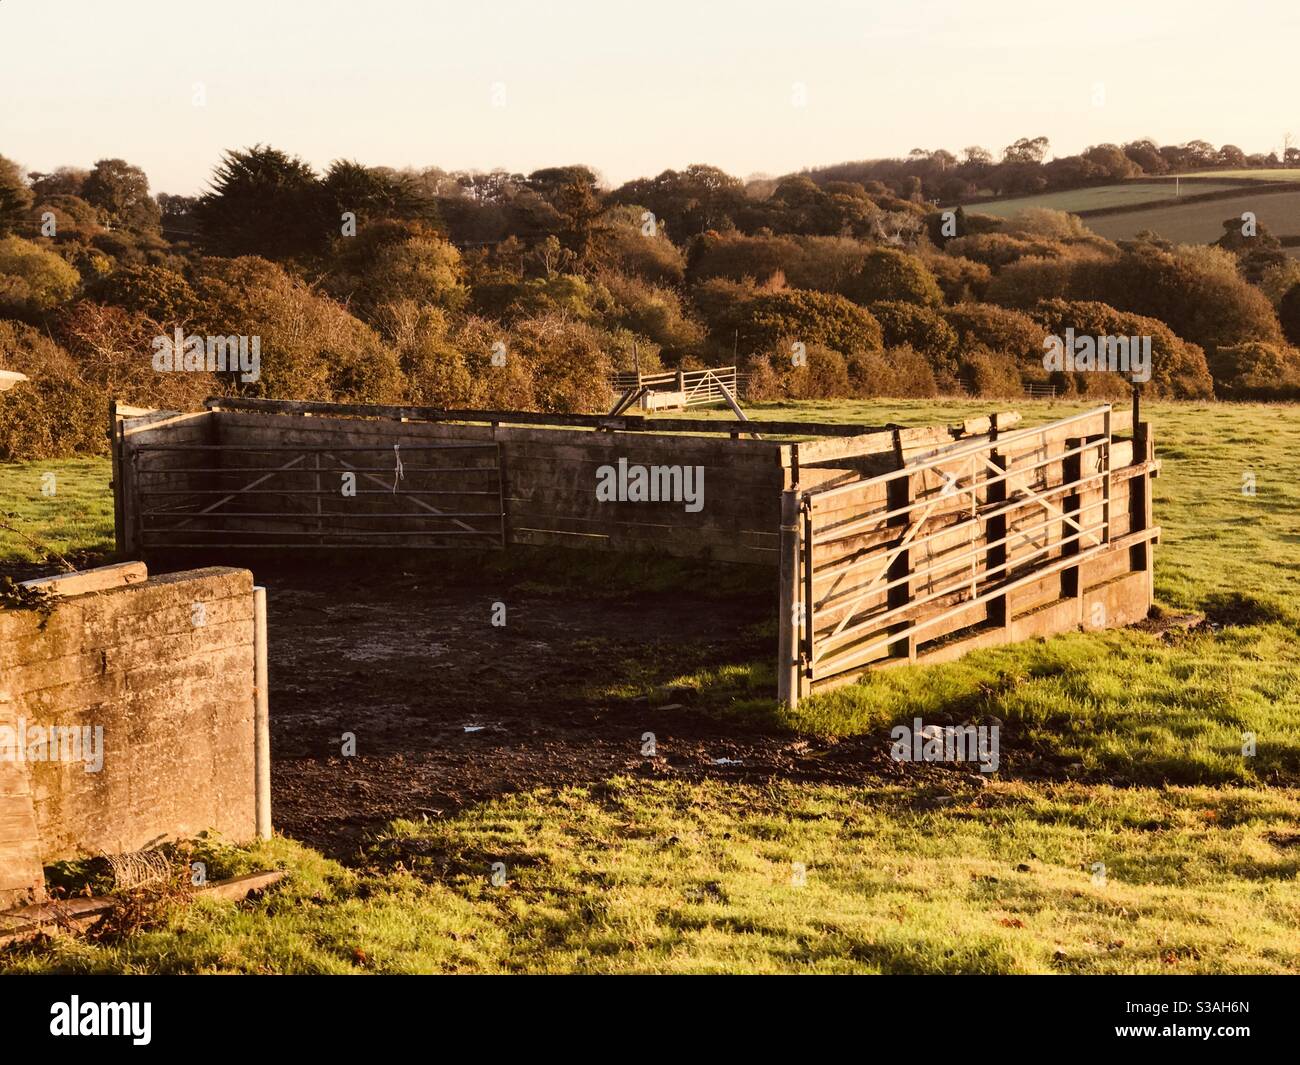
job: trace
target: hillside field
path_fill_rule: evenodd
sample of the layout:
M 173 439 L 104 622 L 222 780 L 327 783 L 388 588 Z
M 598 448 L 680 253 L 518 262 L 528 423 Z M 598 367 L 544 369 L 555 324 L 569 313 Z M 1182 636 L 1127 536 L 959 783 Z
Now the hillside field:
M 969 204 L 965 211 L 1007 219 L 1030 207 L 1084 214 L 1084 224 L 1092 231 L 1112 241 L 1128 240 L 1147 229 L 1174 243 L 1211 243 L 1223 235 L 1222 221 L 1251 210 L 1274 236 L 1300 238 L 1300 170 L 1275 169 L 1271 170 L 1209 171 L 1178 176 L 1179 197 L 1175 197 L 1175 178 L 1147 178 L 1101 186 Z M 1181 198 L 1209 193 L 1224 194 L 1222 198 L 1184 203 Z M 1293 187 L 1251 190 L 1251 183 L 1267 184 L 1285 182 Z M 1300 248 L 1290 247 L 1287 254 L 1300 254 Z M 1143 210 L 1131 209 L 1146 204 Z
M 1174 180 L 1156 182 L 1150 179 L 1134 181 L 968 204 L 964 209 L 969 213 L 979 213 L 1001 218 L 1009 218 L 1026 209 L 1039 208 L 1075 213 L 1126 207 L 1138 204 L 1161 202 L 1174 199 Z M 1193 184 L 1195 189 L 1189 189 L 1183 194 L 1227 192 L 1240 186 L 1235 182 L 1217 181 L 1208 178 L 1190 182 L 1184 179 L 1184 185 Z

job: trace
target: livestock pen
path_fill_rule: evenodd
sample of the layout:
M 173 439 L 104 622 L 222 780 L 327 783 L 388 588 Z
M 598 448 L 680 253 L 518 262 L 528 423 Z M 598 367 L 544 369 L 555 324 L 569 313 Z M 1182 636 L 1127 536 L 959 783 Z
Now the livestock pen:
M 1105 405 L 1037 426 L 1023 427 L 1018 412 L 1002 412 L 936 427 L 538 413 L 216 398 L 194 413 L 115 407 L 111 417 L 118 548 L 123 557 L 145 559 L 173 551 L 210 557 L 231 551 L 296 552 L 348 549 L 393 554 L 434 549 L 507 549 L 520 545 L 640 552 L 771 567 L 778 589 L 777 698 L 792 704 L 812 692 L 854 681 L 872 668 L 949 658 L 973 648 L 1072 630 L 1121 626 L 1145 617 L 1152 600 L 1152 550 L 1160 535 L 1152 516 L 1150 479 L 1159 473 L 1149 424 Z

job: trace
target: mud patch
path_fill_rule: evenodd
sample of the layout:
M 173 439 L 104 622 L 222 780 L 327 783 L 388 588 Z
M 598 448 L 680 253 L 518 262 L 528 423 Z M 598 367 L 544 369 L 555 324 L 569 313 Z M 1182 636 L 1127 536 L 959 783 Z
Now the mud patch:
M 495 578 L 489 591 L 482 578 L 420 573 L 377 575 L 303 570 L 256 574 L 268 590 L 274 819 L 277 830 L 344 860 L 358 860 L 362 845 L 390 819 L 443 816 L 501 794 L 540 787 L 596 784 L 616 774 L 757 782 L 778 778 L 849 784 L 884 778 L 915 780 L 951 776 L 950 768 L 895 764 L 880 736 L 817 740 L 797 736 L 762 718 L 708 714 L 689 706 L 694 690 L 672 691 L 672 679 L 700 667 L 749 666 L 772 655 L 774 641 L 767 631 L 775 606 L 775 590 L 711 598 L 680 590 L 595 595 L 577 588 L 559 595 L 552 581 Z M 630 678 L 668 693 L 659 707 L 644 697 L 609 698 L 590 694 Z M 507 625 L 495 629 L 490 622 L 494 602 L 507 603 Z M 655 757 L 642 754 L 646 732 L 655 733 Z M 355 756 L 342 754 L 346 742 L 355 743 Z

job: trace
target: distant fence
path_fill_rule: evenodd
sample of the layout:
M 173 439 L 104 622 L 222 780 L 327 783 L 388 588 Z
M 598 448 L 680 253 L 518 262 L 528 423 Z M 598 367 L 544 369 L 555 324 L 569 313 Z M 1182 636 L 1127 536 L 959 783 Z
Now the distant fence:
M 1030 383 L 1025 385 L 1024 390 L 1025 395 L 1030 398 L 1046 398 L 1053 399 L 1057 398 L 1057 386 L 1049 384 Z

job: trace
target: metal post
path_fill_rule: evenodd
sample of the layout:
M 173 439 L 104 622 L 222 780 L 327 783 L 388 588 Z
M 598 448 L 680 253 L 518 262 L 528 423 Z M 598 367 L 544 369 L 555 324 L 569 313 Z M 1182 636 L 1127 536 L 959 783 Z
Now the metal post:
M 782 494 L 779 565 L 779 600 L 777 681 L 779 701 L 792 707 L 797 704 L 800 693 L 800 669 L 799 656 L 800 634 L 800 550 L 799 509 L 797 492 L 788 490 Z

